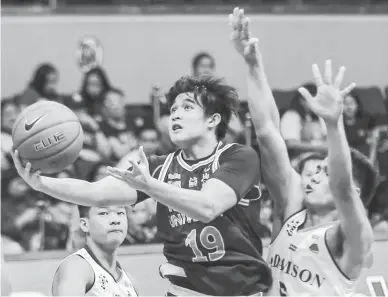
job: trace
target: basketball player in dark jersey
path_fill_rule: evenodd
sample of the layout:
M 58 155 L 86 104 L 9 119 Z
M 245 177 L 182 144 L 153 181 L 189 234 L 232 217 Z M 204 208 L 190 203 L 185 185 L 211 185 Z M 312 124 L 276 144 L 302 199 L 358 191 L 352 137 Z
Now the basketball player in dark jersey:
M 251 197 L 257 198 L 257 187 L 260 176 L 260 162 L 256 153 L 252 148 L 236 144 L 224 145 L 222 141 L 232 114 L 236 110 L 238 97 L 234 89 L 215 78 L 199 78 L 183 77 L 176 82 L 169 91 L 167 97 L 171 110 L 169 131 L 171 139 L 181 149 L 167 156 L 153 157 L 146 158 L 141 148 L 139 152 L 140 162 L 132 160 L 129 170 L 123 170 L 116 168 L 108 168 L 109 176 L 97 182 L 91 183 L 74 179 L 53 179 L 30 171 L 30 165 L 22 166 L 16 151 L 14 155 L 15 165 L 20 175 L 35 189 L 62 200 L 87 206 L 135 204 L 151 197 L 157 201 L 157 220 L 158 230 L 164 244 L 164 254 L 169 262 L 161 266 L 160 274 L 171 282 L 168 295 L 210 295 L 223 296 L 254 295 L 267 290 L 271 286 L 272 280 L 269 268 L 261 256 L 261 241 L 247 221 L 248 212 Z

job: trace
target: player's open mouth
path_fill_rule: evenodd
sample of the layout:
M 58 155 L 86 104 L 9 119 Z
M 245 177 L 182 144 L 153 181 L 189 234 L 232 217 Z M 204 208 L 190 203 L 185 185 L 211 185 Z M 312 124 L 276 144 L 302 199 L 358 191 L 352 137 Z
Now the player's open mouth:
M 309 185 L 307 185 L 305 189 L 305 193 L 308 194 L 314 191 L 312 187 Z
M 172 127 L 172 131 L 175 131 L 173 132 L 181 130 L 182 128 L 183 127 L 178 124 L 173 124 Z

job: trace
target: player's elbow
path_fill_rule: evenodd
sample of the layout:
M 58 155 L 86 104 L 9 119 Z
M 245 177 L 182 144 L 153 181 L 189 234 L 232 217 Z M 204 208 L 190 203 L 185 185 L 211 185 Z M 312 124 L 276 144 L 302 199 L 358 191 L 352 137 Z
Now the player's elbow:
M 204 223 L 209 223 L 213 221 L 217 216 L 217 215 L 214 203 L 210 202 L 212 201 L 207 200 L 203 205 L 200 212 L 198 216 L 198 220 Z

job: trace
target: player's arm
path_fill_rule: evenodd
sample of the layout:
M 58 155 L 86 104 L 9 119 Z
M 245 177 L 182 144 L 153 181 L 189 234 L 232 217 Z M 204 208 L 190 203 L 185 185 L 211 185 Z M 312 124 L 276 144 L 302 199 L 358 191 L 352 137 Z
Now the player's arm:
M 178 188 L 163 182 L 153 179 L 150 182 L 147 194 L 156 200 L 193 218 L 208 223 L 232 207 L 251 190 L 253 186 L 257 185 L 260 177 L 260 164 L 259 159 L 256 153 L 252 148 L 240 146 L 235 148 L 232 147 L 220 157 L 220 167 L 203 186 L 201 191 Z
M 78 256 L 71 256 L 62 263 L 55 274 L 53 281 L 52 288 L 52 292 L 53 296 L 85 296 L 85 293 L 93 286 L 94 280 L 94 273 L 90 265 L 82 258 Z
M 352 173 L 352 164 L 350 151 L 345 132 L 342 119 L 338 123 L 334 124 L 327 123 L 327 135 L 329 151 L 328 156 L 328 163 L 329 185 L 335 199 L 335 204 L 340 216 L 340 229 L 338 227 L 336 236 L 343 244 L 344 254 L 342 266 L 349 276 L 358 277 L 361 270 L 364 267 L 367 256 L 370 252 L 372 244 L 374 240 L 374 235 L 358 190 L 353 180 Z
M 261 167 L 264 181 L 275 203 L 275 211 L 277 216 L 283 221 L 285 218 L 285 210 L 288 209 L 287 215 L 294 213 L 302 208 L 302 204 L 303 192 L 301 188 L 301 180 L 299 175 L 293 170 L 289 159 L 286 145 L 279 130 L 280 121 L 279 113 L 270 87 L 267 79 L 256 39 L 249 39 L 249 34 L 248 19 L 244 17 L 242 10 L 236 9 L 230 17 L 233 29 L 232 36 L 232 40 L 236 49 L 243 57 L 246 63 L 248 72 L 248 101 L 250 112 L 259 144 L 262 165 Z M 290 196 L 293 200 L 289 201 Z
M 332 76 L 331 61 L 327 60 L 325 66 L 325 85 L 317 65 L 313 65 L 313 72 L 318 88 L 318 93 L 314 99 L 305 88 L 298 89 L 305 98 L 310 107 L 316 114 L 324 119 L 327 129 L 328 155 L 328 166 L 329 186 L 334 198 L 335 203 L 340 217 L 340 223 L 339 228 L 333 229 L 335 238 L 328 236 L 328 244 L 331 251 L 338 251 L 338 242 L 341 246 L 342 256 L 339 264 L 343 271 L 350 277 L 358 277 L 364 265 L 371 248 L 374 238 L 372 228 L 367 217 L 360 195 L 359 191 L 356 187 L 352 174 L 352 164 L 351 155 L 342 120 L 343 98 L 355 87 L 355 83 L 350 85 L 342 91 L 338 90 L 343 79 L 345 68 L 341 67 L 334 83 L 332 83 Z
M 17 151 L 13 153 L 13 158 L 15 166 L 19 174 L 33 189 L 44 193 L 57 199 L 76 204 L 88 206 L 97 206 L 106 204 L 113 205 L 132 205 L 136 203 L 137 199 L 137 191 L 132 188 L 126 183 L 111 177 L 106 177 L 96 182 L 89 182 L 81 180 L 68 178 L 61 179 L 42 176 L 41 177 L 40 172 L 31 172 L 31 164 L 27 163 L 26 167 L 24 168 L 21 162 Z

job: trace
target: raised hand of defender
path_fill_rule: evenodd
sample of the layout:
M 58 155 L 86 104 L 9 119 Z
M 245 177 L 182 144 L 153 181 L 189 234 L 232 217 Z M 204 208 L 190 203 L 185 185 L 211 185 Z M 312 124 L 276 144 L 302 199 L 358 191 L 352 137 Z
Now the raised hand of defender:
M 31 168 L 31 164 L 29 161 L 24 168 L 20 159 L 19 153 L 16 149 L 12 154 L 13 161 L 18 173 L 29 186 L 35 190 L 39 190 L 41 186 L 41 171 L 32 171 Z
M 343 108 L 343 99 L 349 92 L 355 88 L 356 84 L 352 83 L 340 92 L 340 88 L 345 72 L 345 67 L 341 66 L 333 83 L 332 79 L 332 68 L 331 61 L 327 60 L 325 64 L 324 81 L 322 78 L 319 68 L 316 64 L 312 65 L 312 70 L 314 78 L 316 82 L 317 90 L 317 94 L 314 98 L 305 88 L 299 88 L 298 90 L 300 93 L 306 100 L 309 106 L 314 113 L 324 119 L 327 124 L 334 124 L 338 122 L 342 114 Z
M 137 190 L 144 191 L 148 188 L 148 184 L 151 177 L 149 170 L 149 166 L 148 161 L 142 147 L 140 147 L 139 150 L 140 163 L 131 158 L 127 161 L 133 166 L 130 170 L 121 169 L 116 167 L 107 167 L 107 171 L 110 175 L 127 183 L 133 188 Z
M 250 38 L 249 26 L 250 20 L 244 16 L 244 10 L 237 7 L 233 10 L 233 13 L 229 15 L 229 23 L 232 29 L 231 40 L 236 50 L 239 54 L 243 56 L 247 63 L 251 65 L 258 65 L 260 57 L 258 47 L 258 38 Z

